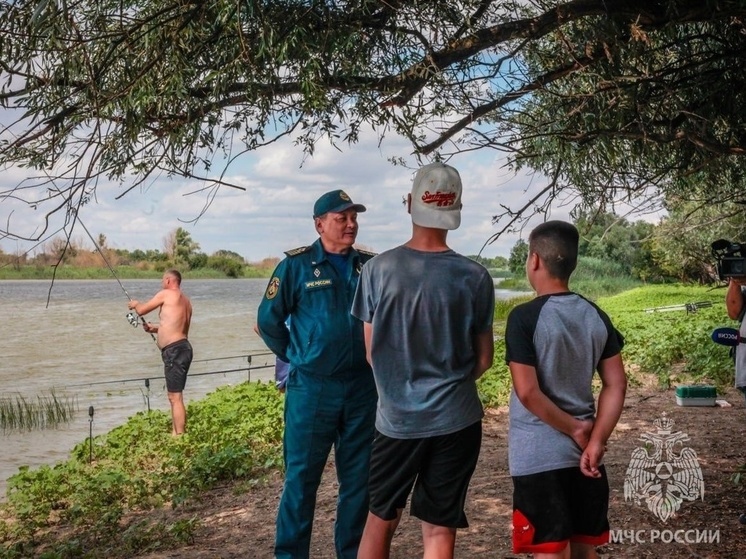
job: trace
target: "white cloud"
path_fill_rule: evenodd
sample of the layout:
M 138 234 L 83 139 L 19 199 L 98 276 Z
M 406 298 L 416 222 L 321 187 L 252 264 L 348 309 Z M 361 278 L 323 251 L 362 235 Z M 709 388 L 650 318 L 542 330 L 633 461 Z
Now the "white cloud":
M 402 200 L 409 191 L 417 164 L 407 141 L 389 136 L 381 147 L 372 133 L 362 137 L 359 143 L 340 151 L 324 142 L 318 144 L 313 157 L 304 157 L 301 148 L 285 140 L 243 156 L 234 163 L 224 179 L 244 187 L 245 191 L 222 187 L 201 216 L 207 200 L 207 192 L 185 195 L 200 189 L 200 184 L 179 178 L 158 177 L 147 187 L 138 188 L 115 200 L 128 185 L 100 183 L 95 199 L 81 209 L 80 218 L 94 237 L 104 234 L 110 247 L 129 249 L 163 249 L 163 239 L 177 227 L 184 227 L 207 254 L 222 249 L 235 251 L 253 262 L 271 256 L 282 256 L 283 251 L 312 242 L 316 237 L 311 216 L 314 201 L 326 191 L 342 187 L 355 202 L 367 205 L 368 211 L 359 216 L 361 227 L 357 242 L 379 252 L 405 242 L 409 237 L 411 225 Z M 448 161 L 459 170 L 464 184 L 462 226 L 449 234 L 449 245 L 463 254 L 476 254 L 497 229 L 492 223 L 492 216 L 501 212 L 500 204 L 515 205 L 527 197 L 528 178 L 514 176 L 502 168 L 502 162 L 491 153 L 460 154 Z M 5 223 L 12 209 L 13 223 L 27 232 L 43 223 L 41 212 L 0 198 L 0 222 Z M 519 235 L 509 235 L 484 248 L 482 254 L 487 257 L 507 256 Z M 17 184 L 23 170 L 15 168 L 0 176 L 0 189 L 8 189 Z M 393 156 L 404 158 L 409 168 L 393 165 L 387 159 Z M 4 250 L 13 252 L 22 247 L 5 240 L 0 245 Z M 73 238 L 88 240 L 84 231 L 78 230 Z M 52 230 L 61 225 L 58 219 Z

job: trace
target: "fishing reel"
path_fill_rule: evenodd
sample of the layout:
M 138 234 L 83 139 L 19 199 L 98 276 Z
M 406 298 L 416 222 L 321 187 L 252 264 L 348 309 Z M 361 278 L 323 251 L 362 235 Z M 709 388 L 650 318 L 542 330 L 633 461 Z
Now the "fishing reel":
M 149 331 L 146 327 L 146 322 L 144 318 L 131 311 L 131 312 L 127 313 L 126 317 L 129 323 L 135 328 L 137 328 L 139 324 L 142 324 L 144 331 L 148 332 L 153 340 L 157 342 L 157 338 L 153 333 L 153 331 Z
M 140 322 L 139 318 L 137 314 L 133 312 L 128 312 L 130 313 L 127 313 L 126 317 L 128 321 L 133 327 L 137 328 Z

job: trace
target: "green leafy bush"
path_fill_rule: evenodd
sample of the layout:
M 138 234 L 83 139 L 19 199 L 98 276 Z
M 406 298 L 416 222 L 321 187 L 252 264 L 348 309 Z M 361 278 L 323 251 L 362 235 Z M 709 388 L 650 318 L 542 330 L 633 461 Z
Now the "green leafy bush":
M 119 524 L 127 510 L 146 509 L 170 503 L 175 506 L 191 495 L 221 482 L 241 479 L 254 480 L 281 466 L 282 415 L 283 399 L 272 384 L 246 383 L 237 386 L 220 388 L 203 399 L 188 406 L 188 433 L 179 437 L 171 437 L 170 416 L 162 411 L 140 412 L 124 425 L 94 439 L 92 449 L 86 440 L 74 448 L 68 461 L 52 467 L 45 466 L 32 470 L 26 467 L 8 480 L 8 498 L 5 514 L 14 521 L 0 521 L 0 537 L 4 543 L 14 542 L 5 549 L 8 554 L 20 541 L 33 542 L 43 530 L 59 522 L 78 527 L 82 532 L 79 545 L 83 547 L 104 538 L 121 538 Z M 152 543 L 146 531 L 125 531 L 129 540 L 121 547 L 130 549 L 141 537 Z M 88 462 L 92 450 L 93 462 Z
M 728 354 L 728 348 L 711 342 L 711 333 L 716 327 L 736 326 L 727 316 L 724 303 L 725 291 L 696 286 L 674 285 L 658 285 L 634 289 L 599 301 L 599 305 L 607 311 L 627 341 L 622 355 L 627 363 L 638 365 L 642 371 L 655 374 L 662 386 L 667 387 L 677 382 L 692 382 L 711 383 L 722 388 L 732 383 L 734 366 Z M 698 302 L 710 303 L 710 307 L 687 311 L 683 305 Z M 674 310 L 663 308 L 674 306 Z

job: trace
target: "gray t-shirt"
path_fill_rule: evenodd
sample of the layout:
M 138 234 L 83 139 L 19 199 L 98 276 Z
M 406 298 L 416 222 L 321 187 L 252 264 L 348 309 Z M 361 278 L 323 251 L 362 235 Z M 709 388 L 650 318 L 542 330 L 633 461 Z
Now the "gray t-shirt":
M 569 292 L 542 296 L 514 308 L 509 315 L 506 328 L 506 360 L 535 367 L 540 388 L 559 408 L 578 419 L 589 419 L 595 417 L 595 403 L 592 391 L 592 378 L 600 361 L 618 354 L 622 348 L 624 341 L 605 313 L 592 303 L 576 294 Z M 549 426 L 524 407 L 513 390 L 510 398 L 509 419 L 509 467 L 511 476 L 519 476 L 571 467 L 578 467 L 581 451 L 572 438 Z
M 494 282 L 483 266 L 451 250 L 440 252 L 423 252 L 401 246 L 377 255 L 364 266 L 352 307 L 352 315 L 373 326 L 372 347 L 373 370 L 379 397 L 376 422 L 376 429 L 388 437 L 403 439 L 430 437 L 456 432 L 480 420 L 483 412 L 472 373 L 475 365 L 473 335 L 491 331 L 494 311 Z

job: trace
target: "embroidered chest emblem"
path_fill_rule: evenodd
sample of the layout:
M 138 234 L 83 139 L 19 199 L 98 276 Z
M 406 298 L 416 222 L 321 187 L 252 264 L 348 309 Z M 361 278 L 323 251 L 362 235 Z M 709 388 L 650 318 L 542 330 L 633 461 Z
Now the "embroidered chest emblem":
M 321 274 L 320 269 L 316 268 L 313 273 L 313 274 L 317 279 Z
M 311 290 L 321 288 L 330 287 L 334 284 L 331 279 L 317 279 L 319 280 L 308 281 L 304 284 L 306 290 Z

